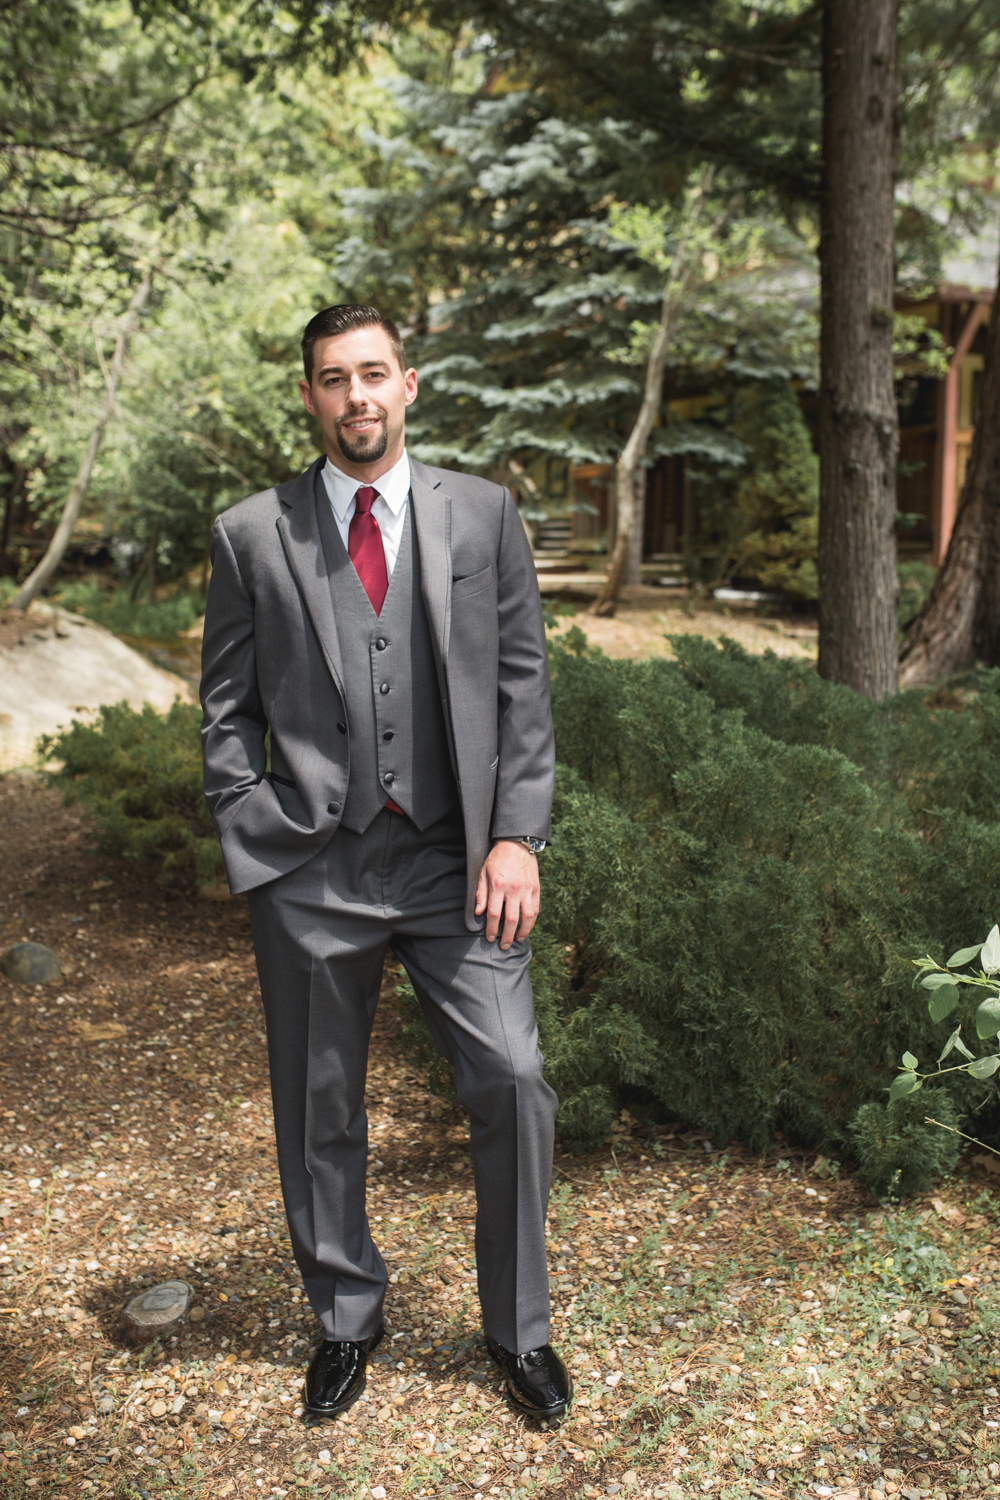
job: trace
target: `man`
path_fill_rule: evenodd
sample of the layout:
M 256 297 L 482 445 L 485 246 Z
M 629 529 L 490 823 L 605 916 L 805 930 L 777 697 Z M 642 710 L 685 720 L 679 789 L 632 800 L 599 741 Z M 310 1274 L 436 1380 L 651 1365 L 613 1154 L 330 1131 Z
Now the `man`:
M 543 1078 L 528 971 L 529 937 L 539 907 L 537 853 L 549 835 L 554 763 L 546 648 L 532 557 L 510 492 L 481 479 L 417 464 L 405 452 L 405 412 L 418 393 L 396 326 L 372 307 L 345 305 L 320 311 L 303 333 L 302 401 L 319 424 L 326 455 L 296 479 L 243 501 L 216 521 L 203 653 L 205 785 L 234 893 L 247 892 L 266 1020 L 279 1166 L 294 1254 L 324 1335 L 306 1376 L 305 1407 L 312 1416 L 335 1416 L 362 1394 L 368 1355 L 382 1337 L 386 1268 L 370 1234 L 365 1208 L 367 1132 L 364 1097 L 368 1045 L 388 943 L 407 970 L 438 1046 L 455 1067 L 458 1094 L 469 1112 L 478 1207 L 476 1238 L 478 1285 L 488 1347 L 520 1412 L 545 1419 L 563 1415 L 572 1396 L 568 1373 L 551 1347 L 544 1233 L 556 1098 Z

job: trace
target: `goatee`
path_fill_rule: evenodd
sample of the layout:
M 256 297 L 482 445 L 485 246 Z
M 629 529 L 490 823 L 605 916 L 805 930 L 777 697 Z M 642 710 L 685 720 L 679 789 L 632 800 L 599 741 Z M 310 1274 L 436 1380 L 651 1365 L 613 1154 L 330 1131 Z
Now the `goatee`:
M 338 441 L 343 454 L 351 463 L 364 464 L 378 461 L 385 455 L 388 446 L 387 413 L 379 411 L 379 429 L 375 435 L 360 435 L 355 442 L 349 441 L 343 427 L 338 428 Z

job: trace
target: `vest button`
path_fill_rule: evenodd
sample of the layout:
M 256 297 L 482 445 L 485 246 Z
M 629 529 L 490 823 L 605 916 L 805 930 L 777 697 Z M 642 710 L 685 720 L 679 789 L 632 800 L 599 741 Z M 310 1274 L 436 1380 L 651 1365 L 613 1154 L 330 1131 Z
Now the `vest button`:
M 336 726 L 338 731 L 345 734 L 347 733 L 347 727 L 346 723 L 340 722 L 338 721 Z
M 379 690 L 382 695 L 388 694 L 390 690 L 388 683 L 384 682 L 381 685 Z
M 328 805 L 328 812 L 331 814 L 337 814 L 340 810 L 340 803 L 332 800 Z
M 392 785 L 394 781 L 394 773 L 390 772 L 385 773 L 383 778 L 385 785 Z
M 386 649 L 388 642 L 383 638 L 378 638 L 375 643 L 377 650 L 381 651 Z
M 391 741 L 394 736 L 394 732 L 390 731 L 386 731 L 383 735 L 383 741 Z

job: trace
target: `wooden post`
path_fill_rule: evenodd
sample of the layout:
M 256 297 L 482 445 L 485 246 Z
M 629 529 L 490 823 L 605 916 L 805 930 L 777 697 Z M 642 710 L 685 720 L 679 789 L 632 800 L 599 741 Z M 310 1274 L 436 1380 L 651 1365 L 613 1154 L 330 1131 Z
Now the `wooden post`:
M 971 308 L 950 357 L 939 407 L 940 415 L 938 435 L 937 479 L 933 521 L 933 558 L 935 566 L 941 566 L 947 553 L 957 511 L 957 440 L 961 368 L 981 323 L 988 304 L 979 300 Z

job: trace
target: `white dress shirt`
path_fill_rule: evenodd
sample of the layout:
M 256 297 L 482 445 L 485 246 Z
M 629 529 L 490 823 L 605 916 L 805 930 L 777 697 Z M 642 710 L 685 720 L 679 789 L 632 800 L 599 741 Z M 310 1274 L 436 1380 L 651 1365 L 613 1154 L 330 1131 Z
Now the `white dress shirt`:
M 383 542 L 388 577 L 391 578 L 401 542 L 411 481 L 408 456 L 405 451 L 396 465 L 376 480 L 372 487 L 378 491 L 378 496 L 373 503 L 371 512 L 379 527 Z M 356 510 L 355 496 L 362 482 L 343 473 L 328 458 L 322 472 L 331 505 L 345 548 L 349 549 L 349 527 Z

